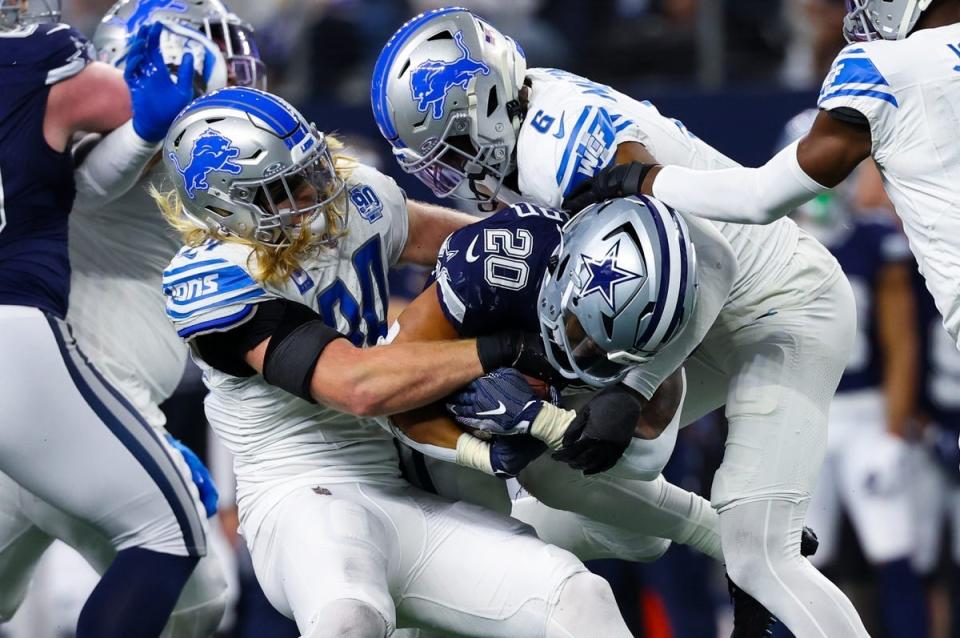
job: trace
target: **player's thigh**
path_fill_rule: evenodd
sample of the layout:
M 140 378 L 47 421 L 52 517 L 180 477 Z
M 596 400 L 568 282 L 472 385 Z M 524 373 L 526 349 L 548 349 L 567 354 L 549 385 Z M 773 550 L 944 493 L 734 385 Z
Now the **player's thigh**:
M 916 539 L 911 508 L 909 482 L 913 479 L 909 468 L 909 449 L 903 439 L 888 434 L 881 428 L 871 428 L 867 425 L 856 440 L 851 440 L 840 458 L 839 467 L 841 494 L 867 559 L 874 564 L 910 557 Z
M 853 301 L 848 282 L 844 278 L 830 284 L 815 298 L 806 302 L 801 308 L 785 309 L 738 330 L 728 345 L 729 354 L 725 363 L 731 374 L 726 410 L 729 427 L 723 462 L 714 479 L 712 497 L 713 505 L 720 510 L 739 501 L 778 499 L 796 502 L 808 499 L 813 491 L 826 451 L 828 409 L 847 361 L 855 328 Z
M 544 541 L 570 551 L 581 560 L 607 559 L 611 558 L 644 562 L 656 560 L 664 554 L 671 544 L 669 540 L 629 531 L 611 525 L 598 522 L 576 513 L 550 508 L 531 496 L 524 496 L 513 501 L 512 517 L 533 527 L 539 537 Z
M 12 617 L 23 601 L 30 581 L 43 554 L 51 545 L 54 539 L 34 525 L 24 514 L 19 505 L 19 488 L 8 476 L 0 475 L 0 622 L 8 621 Z
M 460 634 L 510 638 L 542 635 L 546 622 L 563 586 L 570 577 L 587 569 L 571 553 L 540 541 L 529 527 L 513 519 L 474 505 L 434 497 L 411 488 L 403 494 L 388 495 L 384 498 L 374 495 L 404 540 L 400 570 L 395 586 L 398 614 L 405 624 L 427 627 Z
M 701 349 L 696 352 L 685 362 L 684 367 L 686 378 L 687 390 L 681 414 L 680 426 L 684 427 L 723 406 L 726 401 L 729 382 L 729 377 L 725 369 L 719 366 L 716 360 Z
M 818 478 L 817 483 L 806 514 L 805 524 L 815 532 L 820 543 L 817 553 L 810 558 L 810 562 L 819 567 L 832 561 L 835 557 L 839 539 L 841 516 L 841 504 L 835 456 L 828 453 Z
M 544 454 L 528 466 L 519 477 L 520 482 L 530 494 L 549 507 L 582 515 L 601 523 L 623 529 L 626 534 L 639 534 L 674 539 L 674 532 L 686 521 L 674 511 L 662 508 L 669 485 L 662 476 L 653 481 L 644 481 L 620 478 L 603 473 L 588 476 L 552 459 Z
M 64 323 L 31 309 L 6 306 L 0 308 L 0 379 L 0 412 L 6 416 L 0 435 L 0 468 L 19 484 L 48 503 L 99 528 L 117 549 L 139 547 L 165 553 L 201 555 L 206 552 L 205 519 L 184 461 L 101 376 L 78 350 Z
M 393 537 L 387 535 L 379 519 L 354 500 L 352 492 L 344 499 L 337 493 L 350 489 L 346 486 L 298 487 L 272 507 L 257 530 L 244 530 L 256 575 L 267 598 L 278 611 L 296 621 L 301 632 L 307 635 L 314 626 L 325 621 L 321 616 L 325 608 L 340 601 L 355 601 L 374 609 L 392 628 L 395 616 L 394 605 L 388 589 L 388 556 L 396 552 Z

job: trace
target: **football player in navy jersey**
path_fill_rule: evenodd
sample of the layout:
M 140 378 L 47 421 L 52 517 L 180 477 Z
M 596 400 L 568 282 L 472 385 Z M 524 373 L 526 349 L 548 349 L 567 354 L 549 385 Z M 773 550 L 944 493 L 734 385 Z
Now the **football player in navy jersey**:
M 19 484 L 57 508 L 99 530 L 119 551 L 83 608 L 76 631 L 80 638 L 159 635 L 183 586 L 206 549 L 205 517 L 184 458 L 142 421 L 123 397 L 108 385 L 77 348 L 65 321 L 70 275 L 67 242 L 67 219 L 74 197 L 74 166 L 66 145 L 76 131 L 111 131 L 133 117 L 133 127 L 142 138 L 157 140 L 192 95 L 192 78 L 182 74 L 176 83 L 154 63 L 158 36 L 139 32 L 132 42 L 126 75 L 107 65 L 92 61 L 88 41 L 67 25 L 50 22 L 58 17 L 60 2 L 0 2 L 0 178 L 0 352 L 0 414 L 4 415 L 0 438 L 0 469 Z
M 857 301 L 858 325 L 853 351 L 830 407 L 826 458 L 807 516 L 807 523 L 819 532 L 820 552 L 810 560 L 820 568 L 837 557 L 842 509 L 849 515 L 865 555 L 877 572 L 883 622 L 889 636 L 927 636 L 927 616 L 921 583 L 910 562 L 915 544 L 914 518 L 911 514 L 911 476 L 907 468 L 908 457 L 907 426 L 914 407 L 917 352 L 913 293 L 911 287 L 911 256 L 904 236 L 896 227 L 876 169 L 868 161 L 859 169 L 853 184 L 802 206 L 794 219 L 832 252 L 850 282 Z M 797 115 L 785 126 L 782 147 L 805 135 L 818 115 L 812 108 Z

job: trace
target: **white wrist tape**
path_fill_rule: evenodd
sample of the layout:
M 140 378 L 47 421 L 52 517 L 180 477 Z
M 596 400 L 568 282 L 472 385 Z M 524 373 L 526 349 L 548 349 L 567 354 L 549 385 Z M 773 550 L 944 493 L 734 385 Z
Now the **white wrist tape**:
M 755 224 L 769 223 L 787 214 L 803 203 L 829 190 L 808 176 L 799 164 L 797 157 L 798 140 L 773 157 L 767 164 L 759 168 L 746 168 L 740 167 L 717 170 L 696 170 L 675 166 L 664 167 L 653 181 L 653 192 L 655 197 L 672 207 L 692 215 L 725 222 Z
M 488 474 L 493 475 L 494 473 L 490 459 L 491 449 L 490 444 L 468 433 L 464 433 L 458 438 L 456 450 L 456 463 L 462 466 L 478 470 Z
M 567 429 L 576 416 L 576 411 L 562 409 L 545 401 L 540 411 L 530 428 L 530 433 L 545 443 L 552 449 L 560 449 L 563 437 Z

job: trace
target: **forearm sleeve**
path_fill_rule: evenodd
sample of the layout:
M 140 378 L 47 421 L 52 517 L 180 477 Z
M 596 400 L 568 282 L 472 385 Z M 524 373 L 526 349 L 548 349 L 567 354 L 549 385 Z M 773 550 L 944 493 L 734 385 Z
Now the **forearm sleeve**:
M 766 224 L 785 216 L 799 205 L 828 190 L 805 173 L 799 164 L 797 157 L 798 141 L 776 154 L 766 165 L 759 168 L 733 168 L 710 171 L 694 170 L 677 166 L 665 166 L 653 181 L 653 195 L 671 207 L 690 214 L 718 221 L 749 224 Z
M 116 199 L 134 187 L 150 159 L 159 150 L 160 145 L 147 142 L 136 134 L 131 121 L 126 123 L 106 136 L 94 147 L 75 171 L 77 193 L 75 204 L 76 210 L 95 210 L 100 206 Z

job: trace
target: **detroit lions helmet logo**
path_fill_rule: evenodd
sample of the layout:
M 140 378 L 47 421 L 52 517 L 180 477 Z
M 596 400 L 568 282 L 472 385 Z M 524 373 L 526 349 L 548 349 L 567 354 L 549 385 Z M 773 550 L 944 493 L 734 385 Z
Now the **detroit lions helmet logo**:
M 454 37 L 457 46 L 463 55 L 454 61 L 428 60 L 420 64 L 411 74 L 411 89 L 413 98 L 418 102 L 417 107 L 420 112 L 426 112 L 432 108 L 432 117 L 439 120 L 443 115 L 445 97 L 454 86 L 459 86 L 466 91 L 469 82 L 479 74 L 489 75 L 490 69 L 485 63 L 471 58 L 469 49 L 464 45 L 462 31 L 458 31 Z
M 188 6 L 182 2 L 175 0 L 139 0 L 136 9 L 125 22 L 126 29 L 128 33 L 135 33 L 141 26 L 149 21 L 152 13 L 158 10 L 167 10 L 184 13 L 188 10 Z
M 191 153 L 190 163 L 186 167 L 181 167 L 176 153 L 171 152 L 169 156 L 183 179 L 186 193 L 191 199 L 195 199 L 195 191 L 200 190 L 206 190 L 210 188 L 207 178 L 208 174 L 215 171 L 227 172 L 236 175 L 242 171 L 242 167 L 230 161 L 240 155 L 240 150 L 231 145 L 231 141 L 212 129 L 207 129 L 194 143 Z

